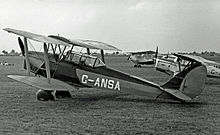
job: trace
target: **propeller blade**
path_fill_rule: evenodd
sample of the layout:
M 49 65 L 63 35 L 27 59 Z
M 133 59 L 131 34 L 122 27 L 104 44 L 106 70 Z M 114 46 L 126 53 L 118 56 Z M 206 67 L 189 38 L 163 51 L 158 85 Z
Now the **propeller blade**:
M 131 55 L 129 55 L 127 59 L 128 60 L 130 60 Z
M 24 45 L 20 37 L 18 37 L 18 42 L 23 56 L 25 56 L 25 52 Z
M 155 56 L 156 59 L 158 55 L 158 47 L 157 45 Z
M 155 65 L 156 61 L 156 60 L 158 56 L 158 46 L 157 46 L 154 59 L 153 60 Z

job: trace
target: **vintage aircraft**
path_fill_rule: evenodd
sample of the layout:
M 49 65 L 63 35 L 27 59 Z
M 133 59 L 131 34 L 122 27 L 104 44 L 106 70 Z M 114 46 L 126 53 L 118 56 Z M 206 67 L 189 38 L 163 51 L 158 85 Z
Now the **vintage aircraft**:
M 2 62 L 0 62 L 0 65 L 5 66 L 14 66 L 14 64 L 13 63 L 9 63 L 6 61 Z
M 156 58 L 155 66 L 156 70 L 166 73 L 169 75 L 176 75 L 174 74 L 179 73 L 180 69 L 179 71 L 178 58 L 178 57 L 172 54 L 169 54 L 165 55 L 160 58 Z M 180 63 L 180 67 L 182 66 Z
M 184 56 L 179 56 L 179 59 L 184 59 L 189 61 L 189 64 L 179 73 L 174 76 L 164 84 L 160 85 L 138 77 L 124 73 L 106 66 L 102 60 L 89 54 L 89 49 L 101 49 L 103 55 L 103 49 L 120 50 L 110 45 L 100 42 L 88 40 L 71 40 L 58 36 L 49 36 L 49 37 L 28 32 L 9 28 L 2 29 L 4 30 L 23 37 L 23 42 L 19 36 L 18 40 L 25 59 L 25 69 L 27 69 L 28 74 L 27 76 L 15 75 L 8 75 L 8 77 L 40 89 L 37 93 L 37 99 L 42 101 L 53 100 L 66 97 L 71 97 L 69 90 L 78 89 L 83 87 L 88 88 L 93 88 L 110 90 L 131 93 L 143 96 L 146 96 L 154 98 L 160 98 L 171 99 L 181 101 L 188 101 L 197 97 L 202 91 L 205 85 L 206 75 L 206 67 L 201 62 Z M 44 52 L 34 52 L 28 50 L 28 41 L 31 40 L 37 41 L 43 43 Z M 88 49 L 88 54 L 74 52 L 73 49 L 76 46 L 80 46 Z M 47 50 L 52 49 L 52 54 Z M 35 73 L 34 77 L 31 73 Z
M 128 60 L 129 60 L 134 63 L 134 67 L 141 67 L 141 65 L 151 65 L 155 64 L 155 59 L 157 58 L 158 52 L 158 46 L 156 49 L 156 52 L 152 51 L 148 51 L 134 52 L 129 52 L 129 55 Z
M 177 54 L 173 54 L 175 55 L 168 55 L 161 57 L 163 58 L 158 58 L 157 57 L 155 66 L 157 70 L 164 72 L 171 75 L 172 74 L 174 75 L 182 71 L 180 70 L 183 69 L 187 63 L 186 61 L 182 60 L 179 61 L 178 58 L 179 55 Z M 191 55 L 183 55 L 192 59 L 195 59 L 196 61 L 200 61 L 202 64 L 206 66 L 207 70 L 207 76 L 210 77 L 220 77 L 220 63 L 217 63 L 217 62 L 205 59 L 199 56 Z

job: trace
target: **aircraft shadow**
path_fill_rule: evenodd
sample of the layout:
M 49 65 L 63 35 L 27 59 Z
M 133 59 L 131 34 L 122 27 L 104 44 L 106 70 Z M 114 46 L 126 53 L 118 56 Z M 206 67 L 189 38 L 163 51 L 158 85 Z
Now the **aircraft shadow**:
M 132 96 L 128 94 L 122 94 L 114 93 L 116 94 L 101 95 L 95 94 L 97 95 L 92 94 L 90 95 L 86 95 L 76 96 L 71 99 L 79 101 L 93 102 L 103 100 L 110 101 L 127 102 L 141 103 L 152 104 L 152 103 L 159 104 L 174 104 L 184 106 L 193 107 L 197 107 L 207 105 L 220 105 L 220 103 L 212 102 L 214 103 L 202 101 L 189 101 L 185 102 L 172 100 L 166 99 L 153 99 L 142 97 L 135 96 L 135 97 Z
M 101 95 L 95 95 L 93 94 L 91 95 L 77 96 L 73 98 L 74 100 L 83 101 L 92 101 L 107 100 L 115 100 L 117 97 L 125 95 L 126 94 L 115 94 Z
M 147 68 L 151 68 L 154 69 L 154 66 L 142 66 L 140 67 L 132 67 L 135 69 Z

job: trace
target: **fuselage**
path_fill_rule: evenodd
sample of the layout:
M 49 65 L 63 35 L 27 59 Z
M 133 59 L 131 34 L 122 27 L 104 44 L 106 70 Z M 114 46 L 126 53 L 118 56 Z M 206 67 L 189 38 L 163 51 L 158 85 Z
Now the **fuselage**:
M 207 70 L 207 76 L 210 77 L 220 77 L 220 66 L 218 64 L 212 63 L 205 63 Z
M 130 93 L 134 93 L 140 95 L 144 95 L 149 96 L 154 98 L 158 96 L 162 91 L 159 85 L 149 81 L 116 70 L 108 67 L 103 64 L 100 59 L 86 55 L 77 54 L 73 54 L 67 55 L 64 59 L 63 57 L 60 61 L 56 61 L 56 57 L 53 54 L 49 55 L 50 67 L 51 77 L 65 82 L 72 85 L 80 87 L 86 87 L 111 90 L 120 91 Z M 37 53 L 33 54 L 29 53 L 29 57 L 31 66 L 31 71 L 36 74 L 42 76 L 46 77 L 46 73 L 43 58 L 43 53 Z
M 181 61 L 179 66 L 177 59 L 178 58 L 172 55 L 159 59 L 156 59 L 156 63 L 155 66 L 157 70 L 166 72 L 170 72 L 174 73 L 174 75 L 180 72 L 181 72 L 181 71 L 187 63 L 185 61 Z M 201 57 L 197 56 L 189 56 L 197 60 L 202 62 L 204 66 L 205 65 L 207 69 L 207 76 L 210 77 L 220 77 L 220 64 L 213 61 L 207 60 Z
M 150 65 L 154 64 L 154 60 L 153 55 L 141 54 L 137 54 L 135 55 L 131 55 L 129 58 L 129 60 L 135 64 L 136 65 Z

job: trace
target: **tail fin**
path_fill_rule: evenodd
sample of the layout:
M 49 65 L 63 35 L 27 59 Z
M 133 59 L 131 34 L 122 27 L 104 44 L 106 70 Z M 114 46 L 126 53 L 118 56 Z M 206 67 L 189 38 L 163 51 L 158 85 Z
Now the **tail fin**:
M 206 77 L 207 75 L 207 71 L 206 67 L 199 62 L 194 60 L 184 68 L 181 72 L 177 74 L 168 81 L 168 82 L 161 86 L 164 90 L 165 91 L 170 94 L 181 100 L 190 100 L 197 97 L 201 93 L 205 86 Z

